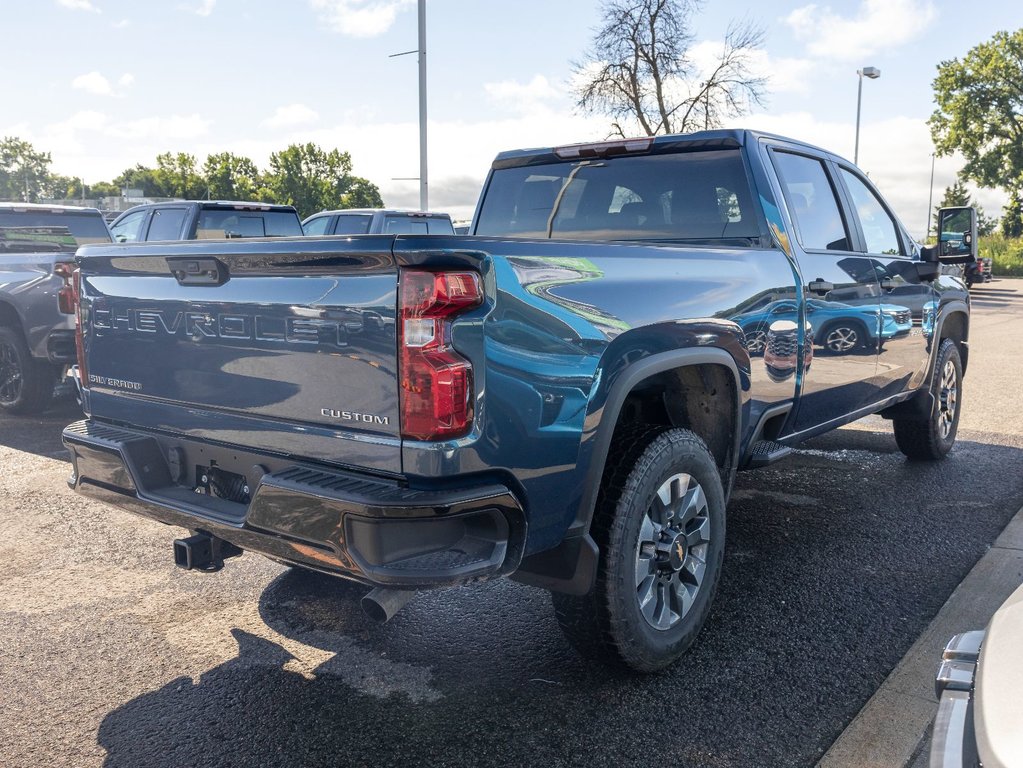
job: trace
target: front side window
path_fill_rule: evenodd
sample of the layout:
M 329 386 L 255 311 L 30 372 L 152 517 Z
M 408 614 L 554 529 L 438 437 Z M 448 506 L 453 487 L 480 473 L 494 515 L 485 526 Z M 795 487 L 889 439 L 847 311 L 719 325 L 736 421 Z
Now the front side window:
M 135 242 L 140 239 L 141 229 L 148 211 L 142 210 L 127 215 L 122 218 L 109 229 L 114 241 L 119 243 L 130 242 Z
M 154 210 L 146 239 L 148 241 L 155 241 L 176 240 L 180 239 L 182 229 L 187 212 L 186 208 L 163 208 Z
M 712 150 L 626 156 L 498 169 L 493 172 L 482 204 L 475 234 L 488 236 L 543 238 L 556 237 L 595 240 L 613 240 L 730 242 L 736 245 L 748 245 L 761 234 L 748 176 L 739 149 Z
M 866 243 L 866 252 L 874 254 L 888 254 L 897 255 L 902 252 L 896 226 L 894 221 L 883 206 L 875 193 L 854 173 L 842 168 L 841 173 L 855 207 L 855 211 L 861 226 Z
M 821 161 L 807 156 L 780 151 L 772 153 L 774 161 L 790 211 L 794 219 L 800 243 L 805 250 L 823 250 L 846 251 L 852 250 L 834 190 Z

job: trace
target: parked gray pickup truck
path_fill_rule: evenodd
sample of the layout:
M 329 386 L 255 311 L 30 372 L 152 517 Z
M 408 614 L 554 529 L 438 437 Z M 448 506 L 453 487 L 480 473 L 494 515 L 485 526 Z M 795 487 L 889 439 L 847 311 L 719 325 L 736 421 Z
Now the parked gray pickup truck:
M 91 243 L 109 243 L 111 238 L 103 217 L 97 209 L 7 203 L 0 203 L 0 412 L 27 413 L 43 410 L 50 401 L 60 374 L 75 358 L 75 327 L 70 295 L 75 252 L 80 245 Z

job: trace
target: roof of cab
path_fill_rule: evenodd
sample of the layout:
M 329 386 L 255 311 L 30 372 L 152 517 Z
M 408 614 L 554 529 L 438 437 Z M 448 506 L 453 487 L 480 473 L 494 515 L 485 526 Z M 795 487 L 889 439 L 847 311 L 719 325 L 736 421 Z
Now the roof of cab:
M 749 129 L 736 128 L 707 130 L 684 134 L 661 135 L 654 137 L 633 137 L 629 139 L 611 139 L 599 142 L 584 143 L 579 146 L 598 146 L 602 144 L 613 144 L 636 139 L 640 140 L 652 139 L 650 150 L 658 149 L 662 151 L 703 148 L 739 148 L 750 142 L 763 138 L 780 141 L 829 155 L 836 156 L 833 152 L 792 138 L 766 132 Z M 555 151 L 576 145 L 566 145 L 558 147 L 552 147 L 512 150 L 499 153 L 492 164 L 494 169 L 526 165 L 571 161 L 579 158 L 558 156 Z

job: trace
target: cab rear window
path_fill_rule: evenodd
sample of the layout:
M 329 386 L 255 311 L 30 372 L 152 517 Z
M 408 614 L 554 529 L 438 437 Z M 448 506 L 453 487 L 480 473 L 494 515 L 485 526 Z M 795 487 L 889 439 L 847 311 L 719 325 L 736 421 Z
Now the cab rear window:
M 299 236 L 303 234 L 301 224 L 296 213 L 291 211 L 271 211 L 224 209 L 205 209 L 200 212 L 196 235 L 196 239 L 223 239 L 265 237 Z
M 42 211 L 9 211 L 0 211 L 0 228 L 4 233 L 5 241 L 12 242 L 17 241 L 47 243 L 57 247 L 75 250 L 77 246 L 92 243 L 106 243 L 112 241 L 105 222 L 99 214 L 90 215 L 72 212 L 68 213 L 58 213 Z
M 475 234 L 489 236 L 615 240 L 716 241 L 758 238 L 759 228 L 748 178 L 738 149 L 620 157 L 506 168 L 494 171 L 484 197 Z

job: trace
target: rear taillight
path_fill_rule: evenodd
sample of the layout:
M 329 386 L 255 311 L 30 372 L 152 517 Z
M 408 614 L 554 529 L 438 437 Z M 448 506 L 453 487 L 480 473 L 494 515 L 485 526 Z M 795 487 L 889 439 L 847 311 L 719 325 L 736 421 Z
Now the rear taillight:
M 53 273 L 62 279 L 64 284 L 58 291 L 58 303 L 59 311 L 64 314 L 70 315 L 75 313 L 72 279 L 75 269 L 75 264 L 67 262 L 58 262 L 54 264 Z
M 73 312 L 76 316 L 75 331 L 75 339 L 80 387 L 87 388 L 89 383 L 84 346 L 84 321 L 81 297 L 81 274 L 80 269 L 75 269 L 72 278 L 72 292 Z
M 473 384 L 472 365 L 449 345 L 451 320 L 457 315 L 481 304 L 483 300 L 479 275 L 473 272 L 433 272 L 406 269 L 401 271 L 399 288 L 400 380 L 402 435 L 408 439 L 435 440 L 460 436 L 470 428 L 473 418 Z

